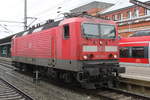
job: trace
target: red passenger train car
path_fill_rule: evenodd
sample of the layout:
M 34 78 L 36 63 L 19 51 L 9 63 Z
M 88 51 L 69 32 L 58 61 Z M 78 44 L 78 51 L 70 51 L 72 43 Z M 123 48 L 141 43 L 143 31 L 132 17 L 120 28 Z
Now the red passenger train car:
M 12 45 L 11 49 L 12 51 L 12 55 L 13 65 L 20 69 L 32 67 L 35 68 L 33 65 L 35 65 L 41 73 L 47 73 L 49 76 L 61 79 L 67 82 L 71 82 L 75 80 L 80 83 L 87 85 L 101 85 L 99 86 L 108 85 L 112 85 L 118 76 L 118 74 L 123 72 L 126 70 L 122 67 L 119 67 L 118 62 L 119 56 L 118 41 L 118 37 L 117 26 L 114 22 L 109 20 L 105 20 L 93 17 L 87 17 L 81 16 L 79 17 L 67 17 L 62 20 L 58 21 L 51 21 L 43 25 L 38 25 L 38 27 L 30 29 L 26 31 L 18 33 L 12 40 Z
M 120 46 L 120 65 L 135 66 L 139 66 L 143 67 L 146 66 L 150 66 L 150 58 L 149 60 L 150 56 L 149 54 L 150 48 L 150 31 L 148 30 L 146 31 L 139 31 L 135 33 L 134 33 L 132 37 L 124 38 L 121 39 L 119 44 Z

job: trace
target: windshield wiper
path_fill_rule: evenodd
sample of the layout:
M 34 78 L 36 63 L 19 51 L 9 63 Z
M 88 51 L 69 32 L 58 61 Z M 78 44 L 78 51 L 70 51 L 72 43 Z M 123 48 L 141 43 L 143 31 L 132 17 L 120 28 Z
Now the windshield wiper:
M 84 34 L 85 37 L 98 37 L 100 36 L 89 34 Z

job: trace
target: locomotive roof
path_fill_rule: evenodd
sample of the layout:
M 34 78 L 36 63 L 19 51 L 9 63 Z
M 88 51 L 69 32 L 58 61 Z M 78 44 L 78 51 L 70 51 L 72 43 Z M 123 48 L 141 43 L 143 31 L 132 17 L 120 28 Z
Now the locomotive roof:
M 97 19 L 97 17 L 88 16 L 84 17 L 80 16 L 82 17 L 72 16 L 74 17 L 70 16 L 68 17 L 67 15 L 67 20 L 65 19 L 57 21 L 51 20 L 49 20 L 44 24 L 43 25 L 37 24 L 36 27 L 34 26 L 25 31 L 24 31 L 17 33 L 15 37 L 20 37 L 25 35 L 32 34 L 32 33 L 37 32 L 51 28 L 59 26 L 59 25 L 68 23 L 76 21 L 76 22 L 79 21 L 79 22 L 90 18 L 90 19 L 95 18 L 93 19 Z M 102 22 L 110 24 L 113 23 L 114 25 L 114 22 L 109 20 L 110 21 L 99 18 L 104 21 L 102 21 Z M 63 21 L 64 20 L 66 21 Z
M 59 21 L 55 21 L 55 22 L 52 20 L 47 21 L 45 24 L 42 25 L 38 24 L 36 26 L 32 26 L 32 27 L 25 31 L 20 32 L 16 34 L 16 37 L 25 36 L 23 35 L 31 34 L 31 33 L 40 31 L 45 30 L 49 28 L 55 27 L 58 26 L 61 20 Z

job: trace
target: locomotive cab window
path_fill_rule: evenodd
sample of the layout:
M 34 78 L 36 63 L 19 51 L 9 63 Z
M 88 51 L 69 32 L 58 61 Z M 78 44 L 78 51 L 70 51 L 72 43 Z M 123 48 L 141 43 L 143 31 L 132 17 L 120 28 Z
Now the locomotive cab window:
M 63 34 L 65 39 L 69 38 L 70 36 L 70 29 L 69 24 L 67 24 L 63 26 L 64 34 Z
M 100 26 L 100 33 L 101 31 L 100 35 L 101 33 L 101 38 L 106 38 L 104 39 L 108 38 L 111 39 L 116 37 L 116 30 L 114 25 L 110 25 L 102 24 Z
M 116 30 L 114 25 L 102 24 L 87 23 L 85 23 L 82 25 L 83 29 L 83 34 L 85 37 L 94 38 L 99 38 L 110 39 L 114 39 L 116 36 Z
M 83 26 L 83 33 L 85 34 L 82 34 L 86 37 L 96 37 L 94 38 L 100 37 L 99 31 L 99 27 L 98 24 L 86 23 L 84 23 Z

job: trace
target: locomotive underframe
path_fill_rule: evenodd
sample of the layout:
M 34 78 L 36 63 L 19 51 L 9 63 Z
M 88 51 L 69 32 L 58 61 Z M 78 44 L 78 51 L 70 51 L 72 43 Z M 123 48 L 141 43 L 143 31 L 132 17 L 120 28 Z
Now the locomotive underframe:
M 78 82 L 85 86 L 85 85 L 89 84 L 101 86 L 106 86 L 110 87 L 115 85 L 113 84 L 118 81 L 117 80 L 119 73 L 123 73 L 125 72 L 125 68 L 123 67 L 119 67 L 118 62 L 117 60 L 104 60 L 86 61 L 68 60 L 47 59 L 28 58 L 22 57 L 21 57 L 13 57 L 13 65 L 14 65 L 18 68 L 24 69 L 24 65 L 28 64 L 38 66 L 38 70 L 42 71 L 41 72 L 41 73 L 45 73 L 50 76 L 54 78 L 58 78 L 63 80 L 68 83 L 73 81 L 74 79 Z
M 94 61 L 82 61 L 83 65 L 83 70 L 82 72 L 78 72 L 79 75 L 78 75 L 77 79 L 82 83 L 87 83 L 95 85 L 102 87 L 104 86 L 107 87 L 112 87 L 116 85 L 118 80 L 119 74 L 119 73 L 123 73 L 125 72 L 125 68 L 123 67 L 119 67 L 118 61 L 116 60 L 96 60 Z

